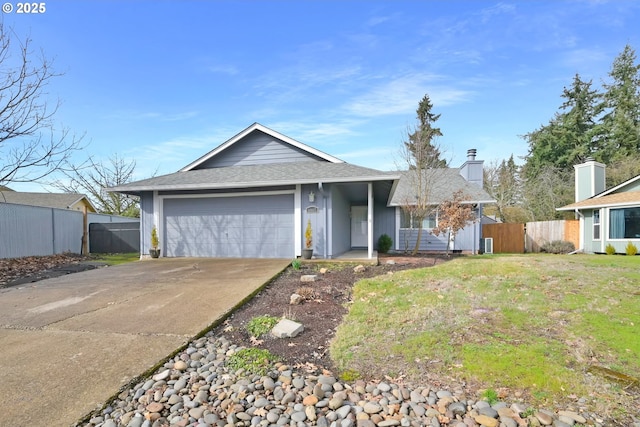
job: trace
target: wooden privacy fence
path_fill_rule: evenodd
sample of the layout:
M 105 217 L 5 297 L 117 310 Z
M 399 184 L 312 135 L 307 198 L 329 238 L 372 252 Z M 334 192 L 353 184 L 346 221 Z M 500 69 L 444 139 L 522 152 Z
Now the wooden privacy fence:
M 526 239 L 525 248 L 526 252 L 540 252 L 543 245 L 549 242 L 558 240 L 569 241 L 573 243 L 575 248 L 579 248 L 580 244 L 579 233 L 579 220 L 557 220 L 553 221 L 548 221 L 526 222 Z
M 486 224 L 482 226 L 482 238 L 493 238 L 493 253 L 524 253 L 525 247 L 525 235 L 524 224 L 518 223 L 500 223 L 496 224 Z
M 558 220 L 554 221 L 543 221 L 523 223 L 509 223 L 487 224 L 483 225 L 482 230 L 482 238 L 493 238 L 493 253 L 513 253 L 540 252 L 541 247 L 547 242 L 558 240 L 569 241 L 573 243 L 577 250 L 580 246 L 580 229 L 579 220 Z

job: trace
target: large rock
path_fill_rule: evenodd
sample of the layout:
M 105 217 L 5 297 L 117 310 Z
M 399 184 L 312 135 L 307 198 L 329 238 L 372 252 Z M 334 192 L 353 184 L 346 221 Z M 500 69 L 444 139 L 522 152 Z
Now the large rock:
M 271 332 L 275 337 L 282 338 L 291 338 L 295 337 L 304 331 L 304 326 L 301 324 L 288 319 L 281 319 L 274 327 Z

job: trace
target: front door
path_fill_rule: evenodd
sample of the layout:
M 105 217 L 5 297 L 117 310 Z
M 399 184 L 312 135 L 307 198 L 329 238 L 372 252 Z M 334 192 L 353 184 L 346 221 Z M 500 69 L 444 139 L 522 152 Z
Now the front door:
M 351 206 L 351 247 L 368 247 L 368 206 Z

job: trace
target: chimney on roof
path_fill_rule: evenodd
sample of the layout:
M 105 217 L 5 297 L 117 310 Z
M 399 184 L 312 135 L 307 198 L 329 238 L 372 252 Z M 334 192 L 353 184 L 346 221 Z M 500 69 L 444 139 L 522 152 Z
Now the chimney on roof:
M 605 191 L 606 173 L 606 166 L 603 164 L 596 161 L 591 157 L 588 157 L 583 164 L 574 165 L 575 179 L 575 203 L 589 198 L 604 191 Z
M 476 149 L 469 149 L 467 152 L 467 160 L 470 161 L 475 161 L 476 157 Z
M 469 149 L 467 152 L 467 159 L 464 164 L 460 168 L 460 175 L 462 175 L 464 179 L 481 187 L 483 186 L 483 165 L 484 161 L 480 160 L 476 160 L 476 149 Z

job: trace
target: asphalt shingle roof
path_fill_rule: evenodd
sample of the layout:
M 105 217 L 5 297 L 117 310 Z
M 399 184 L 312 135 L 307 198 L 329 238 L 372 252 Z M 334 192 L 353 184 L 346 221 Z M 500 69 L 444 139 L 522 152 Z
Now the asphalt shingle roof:
M 109 191 L 114 191 L 133 194 L 143 191 L 147 191 L 240 188 L 315 183 L 370 181 L 391 180 L 398 177 L 398 173 L 393 174 L 346 163 L 312 162 L 300 162 L 228 167 L 183 171 L 147 179 L 110 188 Z
M 619 193 L 598 197 L 594 197 L 559 208 L 556 210 L 571 210 L 589 208 L 597 208 L 609 206 L 620 206 L 640 204 L 640 191 L 636 191 L 632 192 L 627 192 Z
M 494 201 L 492 197 L 478 185 L 466 181 L 462 176 L 458 168 L 438 168 L 423 171 L 423 188 L 427 189 L 429 203 L 435 205 L 439 204 L 451 198 L 456 191 L 462 191 L 464 195 L 465 201 L 472 203 L 489 203 Z M 416 199 L 417 177 L 416 171 L 403 171 L 396 188 L 389 203 L 390 206 L 400 206 L 409 204 Z
M 87 196 L 76 193 L 36 193 L 28 192 L 6 191 L 0 191 L 0 202 L 44 207 L 66 209 Z

